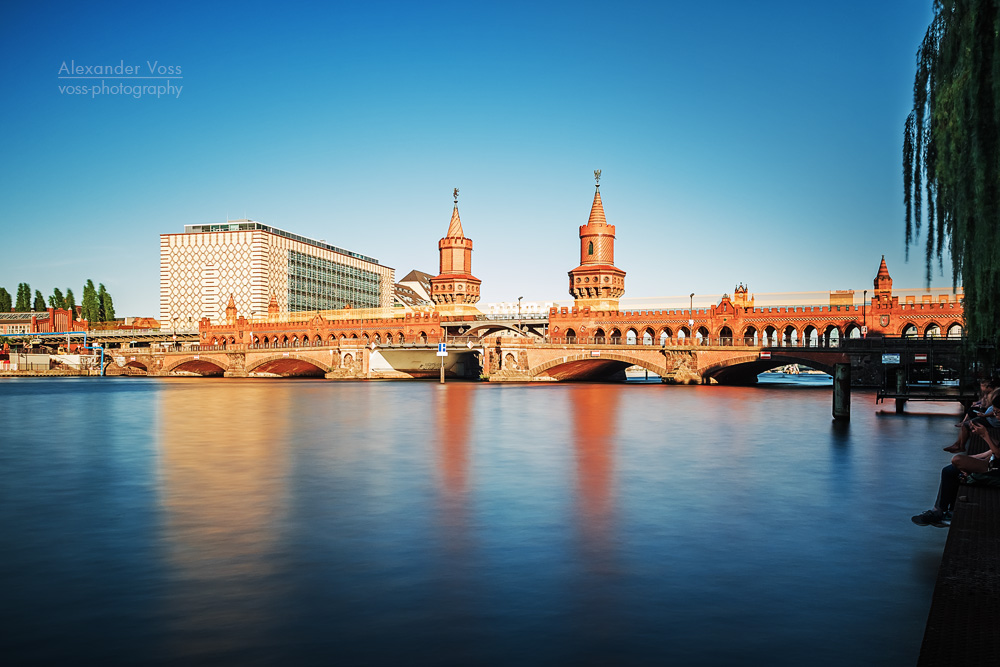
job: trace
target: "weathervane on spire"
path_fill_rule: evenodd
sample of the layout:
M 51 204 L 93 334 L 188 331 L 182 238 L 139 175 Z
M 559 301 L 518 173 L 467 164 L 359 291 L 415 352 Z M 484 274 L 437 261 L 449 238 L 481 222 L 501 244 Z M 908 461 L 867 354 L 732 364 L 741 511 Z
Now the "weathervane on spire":
M 598 170 L 594 170 L 594 175 L 597 188 L 598 186 L 599 188 L 599 181 L 602 173 L 600 169 L 596 169 Z
M 455 187 L 453 191 L 454 202 L 457 206 L 457 202 L 459 195 L 459 188 Z

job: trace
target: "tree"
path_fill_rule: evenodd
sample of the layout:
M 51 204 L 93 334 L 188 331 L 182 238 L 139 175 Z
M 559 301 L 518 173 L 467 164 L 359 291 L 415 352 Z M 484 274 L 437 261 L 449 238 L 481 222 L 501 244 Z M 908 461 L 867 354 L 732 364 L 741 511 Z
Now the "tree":
M 12 298 L 9 292 L 5 288 L 0 287 L 0 312 L 6 313 L 11 311 L 13 306 L 12 303 Z
M 42 311 L 46 310 L 46 302 L 44 297 L 39 290 L 35 290 L 34 303 L 33 301 L 32 309 L 36 311 Z
M 907 249 L 917 241 L 926 212 L 926 278 L 929 285 L 934 257 L 940 265 L 946 251 L 951 259 L 953 285 L 963 284 L 966 336 L 973 342 L 997 342 L 1000 330 L 1000 238 L 996 233 L 1000 212 L 1000 76 L 1000 0 L 934 0 L 935 15 L 918 50 L 913 109 L 905 122 L 903 150 L 903 172 Z
M 100 321 L 99 318 L 100 315 L 99 304 L 96 291 L 92 280 L 88 279 L 83 289 L 83 297 L 81 318 L 92 324 Z
M 64 301 L 64 307 L 71 312 L 71 318 L 74 319 L 76 318 L 76 306 L 75 297 L 71 288 L 67 288 Z
M 113 321 L 115 318 L 115 314 L 111 295 L 106 290 L 102 282 L 98 288 L 98 297 L 100 317 L 100 321 L 104 322 Z
M 49 297 L 48 302 L 51 307 L 61 309 L 65 308 L 65 299 L 60 289 L 57 287 L 53 289 L 53 294 Z
M 31 308 L 31 293 L 30 286 L 26 283 L 18 283 L 15 310 L 18 312 L 28 312 Z

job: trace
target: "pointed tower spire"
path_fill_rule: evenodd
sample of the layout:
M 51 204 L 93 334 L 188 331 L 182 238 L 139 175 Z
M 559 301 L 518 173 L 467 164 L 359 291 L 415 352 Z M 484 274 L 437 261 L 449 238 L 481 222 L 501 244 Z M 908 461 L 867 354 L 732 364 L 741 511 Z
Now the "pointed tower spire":
M 614 254 L 615 226 L 607 224 L 599 189 L 600 170 L 595 170 L 596 189 L 588 223 L 579 228 L 580 248 L 580 266 L 569 272 L 570 284 L 570 294 L 575 298 L 577 307 L 587 307 L 603 311 L 617 311 L 619 299 L 624 293 L 624 282 L 625 272 L 614 266 Z
M 877 273 L 877 277 L 889 277 L 889 274 L 885 260 L 884 253 L 882 256 L 880 265 Z
M 471 274 L 472 240 L 465 237 L 458 211 L 457 204 L 459 191 L 456 187 L 453 192 L 454 206 L 447 235 L 439 241 L 439 275 L 430 279 L 431 287 L 431 298 L 438 311 L 459 314 L 474 314 L 480 312 L 472 305 L 479 301 L 481 281 Z
M 599 181 L 601 174 L 601 170 L 594 170 L 595 180 L 595 193 L 590 216 L 588 221 L 588 225 L 607 225 L 607 222 L 600 195 L 599 189 L 600 185 Z
M 887 305 L 891 305 L 892 301 L 892 280 L 890 275 L 883 254 L 877 274 L 873 282 L 875 287 L 873 302 L 878 302 Z
M 233 324 L 237 321 L 237 308 L 235 304 L 234 298 L 231 292 L 229 299 L 226 309 L 226 318 L 228 323 Z
M 455 188 L 453 193 L 454 199 L 454 206 L 446 238 L 464 238 L 464 231 L 463 231 L 457 204 L 458 201 L 459 189 Z

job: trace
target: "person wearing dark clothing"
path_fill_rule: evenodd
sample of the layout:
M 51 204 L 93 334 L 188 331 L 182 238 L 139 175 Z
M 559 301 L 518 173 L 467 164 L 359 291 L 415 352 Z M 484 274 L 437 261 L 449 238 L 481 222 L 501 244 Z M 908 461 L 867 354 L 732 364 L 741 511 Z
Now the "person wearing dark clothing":
M 938 495 L 934 507 L 912 517 L 913 523 L 923 526 L 947 527 L 957 496 L 961 475 L 965 473 L 982 473 L 1000 467 L 1000 444 L 983 423 L 972 423 L 971 434 L 982 438 L 988 447 L 987 451 L 975 455 L 957 454 L 952 459 L 952 463 L 942 469 Z

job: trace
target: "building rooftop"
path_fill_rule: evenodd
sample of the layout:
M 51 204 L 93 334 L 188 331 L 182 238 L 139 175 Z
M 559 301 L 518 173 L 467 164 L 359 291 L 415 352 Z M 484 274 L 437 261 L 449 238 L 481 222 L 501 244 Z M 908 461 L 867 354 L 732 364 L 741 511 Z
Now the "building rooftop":
M 377 264 L 379 263 L 377 259 L 334 246 L 321 241 L 315 240 L 251 220 L 245 219 L 228 221 L 224 223 L 208 223 L 192 225 L 184 225 L 185 233 L 197 233 L 243 231 L 263 231 L 296 241 L 305 243 L 334 252 Z

